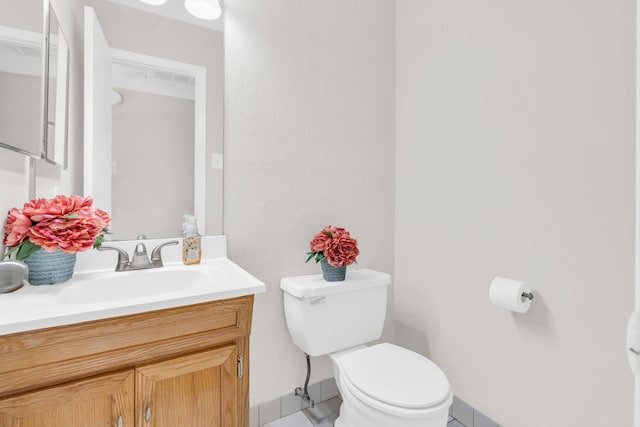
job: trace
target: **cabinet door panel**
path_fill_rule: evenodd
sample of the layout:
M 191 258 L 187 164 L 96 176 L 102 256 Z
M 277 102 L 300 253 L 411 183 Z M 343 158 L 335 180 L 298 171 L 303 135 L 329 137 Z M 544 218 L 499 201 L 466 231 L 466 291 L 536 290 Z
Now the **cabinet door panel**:
M 237 427 L 237 392 L 238 388 L 237 365 L 238 350 L 236 344 L 210 350 L 136 368 L 136 416 L 139 427 L 172 427 L 179 426 L 200 427 Z
M 93 427 L 118 426 L 118 419 L 122 417 L 123 427 L 133 427 L 134 413 L 133 403 L 134 385 L 134 372 L 130 370 L 96 377 L 0 400 L 0 427 Z

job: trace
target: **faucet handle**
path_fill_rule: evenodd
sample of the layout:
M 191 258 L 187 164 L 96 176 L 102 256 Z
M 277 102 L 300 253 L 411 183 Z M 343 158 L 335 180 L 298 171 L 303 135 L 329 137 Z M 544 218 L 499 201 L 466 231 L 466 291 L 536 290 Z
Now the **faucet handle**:
M 152 250 L 151 257 L 151 264 L 155 267 L 162 267 L 163 263 L 161 253 L 161 249 L 166 246 L 171 245 L 176 245 L 180 242 L 177 240 L 173 240 L 164 243 L 157 246 Z
M 118 255 L 118 259 L 115 271 L 127 271 L 129 264 L 129 258 L 127 252 L 120 248 L 113 246 L 100 245 L 96 249 L 100 251 L 112 250 L 117 251 Z

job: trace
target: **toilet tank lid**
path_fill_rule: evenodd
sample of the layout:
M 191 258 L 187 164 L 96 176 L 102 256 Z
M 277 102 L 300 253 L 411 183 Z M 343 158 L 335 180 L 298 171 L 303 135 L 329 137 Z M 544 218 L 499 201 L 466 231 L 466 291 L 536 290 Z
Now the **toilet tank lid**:
M 345 281 L 331 282 L 325 281 L 321 274 L 287 277 L 281 279 L 280 287 L 289 294 L 298 298 L 311 298 L 353 291 L 363 289 L 389 285 L 391 282 L 391 277 L 389 274 L 367 269 L 352 270 L 348 268 Z

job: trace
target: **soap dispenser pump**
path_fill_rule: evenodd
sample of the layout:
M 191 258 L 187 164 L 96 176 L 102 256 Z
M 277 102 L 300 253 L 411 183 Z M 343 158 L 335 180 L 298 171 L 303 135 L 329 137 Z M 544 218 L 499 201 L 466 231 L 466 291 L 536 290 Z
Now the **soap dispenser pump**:
M 186 214 L 183 215 L 184 221 L 182 225 L 183 233 L 183 263 L 186 265 L 190 265 L 199 264 L 201 261 L 201 237 L 198 232 L 197 221 L 195 215 Z

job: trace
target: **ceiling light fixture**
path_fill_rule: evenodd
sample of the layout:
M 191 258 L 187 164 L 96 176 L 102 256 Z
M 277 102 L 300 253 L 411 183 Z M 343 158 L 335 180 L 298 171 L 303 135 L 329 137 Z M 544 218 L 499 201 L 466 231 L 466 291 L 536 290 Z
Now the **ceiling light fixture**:
M 141 1 L 148 4 L 153 5 L 161 5 L 165 3 L 166 3 L 167 0 L 139 0 Z
M 220 4 L 218 0 L 185 0 L 185 7 L 188 12 L 192 15 L 198 18 L 208 20 L 213 20 L 219 17 L 222 12 Z

